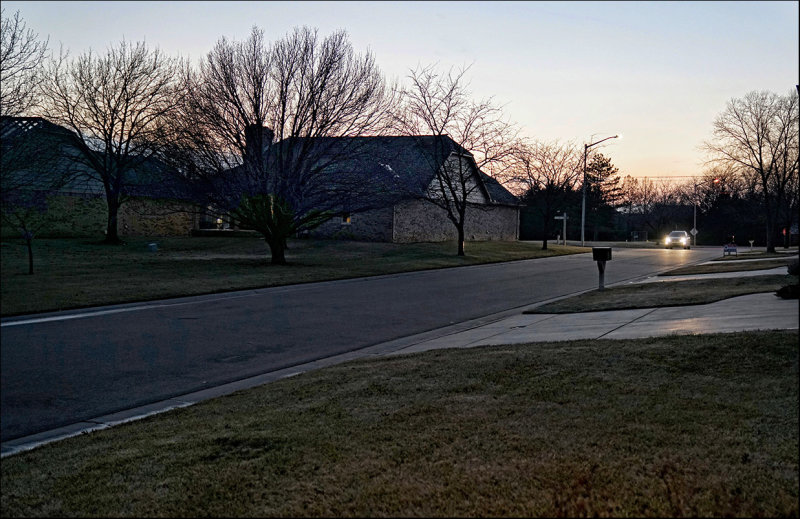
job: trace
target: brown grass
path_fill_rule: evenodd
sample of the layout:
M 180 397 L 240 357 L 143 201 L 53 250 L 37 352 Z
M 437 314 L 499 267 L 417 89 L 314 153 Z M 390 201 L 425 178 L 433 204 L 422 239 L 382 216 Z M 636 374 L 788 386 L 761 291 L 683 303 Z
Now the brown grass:
M 705 304 L 737 296 L 755 293 L 774 292 L 784 286 L 798 282 L 798 276 L 782 275 L 764 275 L 747 277 L 699 279 L 695 280 L 654 282 L 608 287 L 602 291 L 595 290 L 526 310 L 525 314 L 589 312 L 596 311 Z
M 582 341 L 439 351 L 350 362 L 103 431 L 77 437 L 2 459 L 2 516 L 546 516 L 798 516 L 798 337 L 795 331 L 671 337 L 622 341 Z
M 727 263 L 714 263 L 697 265 L 693 265 L 672 270 L 668 272 L 660 274 L 660 276 L 673 276 L 703 274 L 713 273 L 738 272 L 772 269 L 788 265 L 790 258 L 779 258 L 771 260 Z

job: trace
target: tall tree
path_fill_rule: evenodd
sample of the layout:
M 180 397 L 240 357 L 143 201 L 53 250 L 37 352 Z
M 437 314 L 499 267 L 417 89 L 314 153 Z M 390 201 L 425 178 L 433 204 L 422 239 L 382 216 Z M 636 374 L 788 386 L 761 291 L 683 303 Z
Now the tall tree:
M 11 18 L 6 16 L 6 12 L 3 8 L 0 15 L 1 20 L 0 25 L 0 85 L 0 116 L 18 116 L 28 112 L 30 108 L 36 104 L 37 87 L 42 80 L 42 67 L 49 40 L 41 41 L 33 30 L 27 28 L 26 24 L 17 10 Z
M 265 41 L 263 30 L 253 26 L 250 36 L 241 43 L 222 38 L 201 63 L 199 71 L 186 76 L 188 95 L 182 109 L 179 124 L 186 171 L 205 205 L 214 211 L 262 234 L 269 247 L 273 264 L 285 264 L 286 238 L 298 232 L 312 229 L 336 214 L 364 210 L 372 207 L 381 192 L 374 179 L 342 170 L 337 165 L 358 155 L 363 140 L 352 138 L 330 138 L 382 134 L 388 126 L 393 94 L 376 65 L 372 53 L 356 54 L 344 30 L 322 38 L 315 29 L 301 27 L 270 45 Z
M 150 50 L 143 42 L 132 44 L 123 40 L 119 45 L 110 47 L 104 55 L 95 54 L 91 50 L 73 59 L 63 54 L 48 63 L 43 89 L 43 116 L 74 131 L 77 135 L 82 153 L 80 158 L 88 167 L 91 176 L 103 183 L 108 210 L 105 243 L 120 243 L 118 232 L 118 214 L 120 206 L 126 201 L 126 189 L 137 182 L 134 171 L 161 153 L 169 139 L 170 126 L 167 122 L 182 98 L 180 79 L 181 61 L 167 56 L 157 49 Z
M 613 220 L 616 213 L 616 206 L 622 195 L 618 168 L 614 165 L 609 158 L 600 153 L 594 153 L 586 168 L 587 193 L 586 193 L 588 210 L 587 214 L 589 223 L 592 227 L 594 240 L 598 240 L 598 234 L 601 226 L 609 227 L 613 226 Z
M 480 175 L 482 169 L 498 177 L 509 166 L 516 144 L 517 128 L 504 118 L 501 108 L 495 105 L 491 99 L 476 101 L 472 99 L 465 76 L 468 68 L 441 73 L 432 65 L 411 70 L 408 77 L 410 85 L 401 91 L 401 106 L 396 118 L 397 129 L 403 134 L 413 136 L 434 136 L 436 145 L 428 148 L 426 159 L 436 178 L 423 199 L 442 209 L 456 228 L 457 236 L 457 255 L 464 256 L 465 222 L 468 208 L 482 207 L 478 202 L 484 189 Z
M 546 251 L 548 240 L 555 216 L 564 212 L 570 195 L 581 178 L 582 169 L 582 155 L 574 142 L 561 143 L 557 141 L 547 143 L 537 141 L 530 144 L 518 146 L 514 153 L 516 160 L 508 181 L 524 193 L 522 200 L 537 211 L 543 219 L 543 236 L 542 249 Z
M 774 252 L 779 219 L 787 210 L 790 203 L 787 195 L 798 175 L 798 93 L 794 90 L 784 96 L 765 91 L 750 92 L 741 99 L 732 99 L 713 123 L 713 139 L 704 143 L 704 148 L 709 154 L 711 163 L 726 165 L 739 171 L 761 196 L 765 222 L 767 251 Z

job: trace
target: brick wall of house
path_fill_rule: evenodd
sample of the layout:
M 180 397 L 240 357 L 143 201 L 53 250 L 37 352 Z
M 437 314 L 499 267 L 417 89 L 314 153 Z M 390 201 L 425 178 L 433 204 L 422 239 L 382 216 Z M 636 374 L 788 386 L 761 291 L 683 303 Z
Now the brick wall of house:
M 47 209 L 44 213 L 32 214 L 28 222 L 35 231 L 36 237 L 43 238 L 93 237 L 101 237 L 106 228 L 107 212 L 107 206 L 104 198 L 95 196 L 63 195 L 54 195 L 47 198 Z M 20 236 L 18 230 L 3 220 L 0 229 L 0 234 L 3 238 Z
M 472 207 L 468 209 L 465 227 L 465 236 L 467 240 L 488 241 L 494 240 L 505 241 L 514 241 L 518 239 L 519 214 L 517 207 L 499 206 L 493 206 L 486 210 Z
M 310 236 L 316 238 L 339 239 L 348 239 L 364 241 L 391 241 L 393 212 L 392 208 L 388 207 L 351 215 L 349 224 L 344 224 L 341 217 L 334 217 L 310 232 Z
M 107 220 L 107 205 L 104 197 L 68 195 L 55 195 L 48 198 L 47 212 L 35 216 L 36 236 L 42 238 L 60 238 L 89 237 L 102 238 L 106 230 Z M 194 225 L 192 212 L 176 212 L 162 202 L 146 199 L 134 199 L 126 202 L 120 207 L 118 226 L 119 236 L 189 236 Z M 18 237 L 18 231 L 4 221 L 0 227 L 0 234 L 3 238 Z M 190 206 L 182 206 L 190 211 Z
M 120 236 L 189 236 L 195 224 L 195 216 L 190 205 L 166 203 L 157 200 L 145 199 L 132 199 L 123 204 L 118 215 L 118 228 Z
M 393 241 L 399 243 L 457 240 L 457 233 L 454 225 L 448 218 L 444 210 L 428 202 L 420 201 L 407 201 L 396 205 L 393 229 Z M 470 206 L 467 210 L 465 224 L 465 239 L 470 240 L 516 240 L 518 236 L 518 211 L 515 207 L 495 206 L 485 209 Z

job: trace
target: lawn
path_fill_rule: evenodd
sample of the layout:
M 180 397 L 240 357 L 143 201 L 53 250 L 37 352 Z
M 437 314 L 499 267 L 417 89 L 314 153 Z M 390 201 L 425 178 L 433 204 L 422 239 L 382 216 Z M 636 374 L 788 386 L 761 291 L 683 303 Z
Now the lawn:
M 724 255 L 711 261 L 732 261 L 743 260 L 762 259 L 781 258 L 785 258 L 793 256 L 797 256 L 799 247 L 795 246 L 787 249 L 786 252 L 782 252 L 768 253 L 764 251 L 745 251 L 741 252 L 736 255 Z
M 552 302 L 525 311 L 526 314 L 542 314 L 584 312 L 704 304 L 711 303 L 732 297 L 756 293 L 773 292 L 785 286 L 798 283 L 798 276 L 787 275 L 766 275 L 745 277 L 700 279 L 683 281 L 669 281 L 632 284 L 607 287 L 603 291 L 595 290 Z
M 274 266 L 269 263 L 268 249 L 263 240 L 255 237 L 229 238 L 129 238 L 124 246 L 110 246 L 77 239 L 43 239 L 35 241 L 35 275 L 27 275 L 27 251 L 20 240 L 0 241 L 1 300 L 2 316 L 210 293 L 421 270 L 544 257 L 585 252 L 589 248 L 551 245 L 543 252 L 540 242 L 467 242 L 465 257 L 457 257 L 455 242 L 409 244 L 375 243 L 329 240 L 288 240 L 287 266 Z M 157 242 L 158 252 L 151 252 L 147 245 Z
M 713 303 L 727 298 L 756 293 L 774 292 L 787 285 L 797 285 L 798 275 L 781 274 L 671 281 L 669 276 L 734 272 L 744 272 L 785 266 L 794 256 L 787 258 L 785 254 L 773 259 L 766 259 L 762 261 L 723 263 L 713 263 L 683 267 L 660 274 L 665 277 L 664 281 L 630 284 L 607 287 L 603 291 L 595 290 L 542 305 L 525 311 L 526 314 L 540 314 L 586 312 L 640 308 L 649 308 Z
M 772 269 L 788 265 L 789 261 L 797 256 L 792 257 L 788 257 L 750 261 L 746 262 L 716 263 L 693 265 L 672 270 L 668 272 L 660 274 L 662 276 L 676 276 L 713 273 L 732 272 L 760 270 Z
M 550 516 L 798 516 L 798 337 L 796 331 L 668 337 L 622 341 L 598 340 L 447 350 L 359 360 L 308 373 L 120 426 L 75 437 L 2 459 L 2 516 Z

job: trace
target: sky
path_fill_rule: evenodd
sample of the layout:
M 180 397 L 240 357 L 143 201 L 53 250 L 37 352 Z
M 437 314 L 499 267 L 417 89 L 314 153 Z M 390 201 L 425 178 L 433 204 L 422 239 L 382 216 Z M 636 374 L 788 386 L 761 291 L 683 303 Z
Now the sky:
M 799 73 L 798 2 L 502 2 L 458 1 L 436 2 L 217 2 L 213 1 L 147 2 L 61 2 L 3 1 L 6 17 L 18 10 L 29 28 L 49 39 L 51 49 L 62 47 L 74 55 L 90 50 L 103 51 L 122 40 L 139 41 L 198 63 L 221 37 L 243 41 L 255 24 L 263 29 L 268 40 L 277 40 L 299 25 L 318 28 L 322 36 L 344 28 L 357 52 L 371 51 L 387 79 L 403 82 L 410 69 L 436 63 L 442 70 L 469 66 L 470 88 L 475 99 L 492 98 L 528 138 L 544 141 L 573 141 L 579 145 L 622 134 L 598 146 L 624 174 L 639 177 L 684 177 L 702 174 L 706 157 L 699 146 L 711 137 L 712 123 L 730 100 L 759 89 L 786 95 L 797 87 Z

